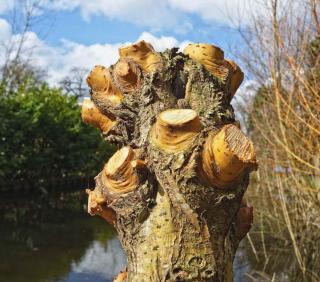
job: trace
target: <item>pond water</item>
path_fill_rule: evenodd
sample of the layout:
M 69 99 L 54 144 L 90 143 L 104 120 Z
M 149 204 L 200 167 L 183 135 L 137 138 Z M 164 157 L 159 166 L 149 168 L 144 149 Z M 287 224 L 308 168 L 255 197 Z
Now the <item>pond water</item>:
M 21 220 L 21 212 L 17 217 L 17 213 L 9 216 L 14 221 L 0 221 L 0 282 L 8 281 L 13 282 L 82 282 L 88 281 L 103 282 L 113 281 L 113 277 L 126 266 L 126 257 L 112 227 L 98 217 L 92 217 L 87 214 L 82 206 L 79 211 L 71 210 L 57 207 L 57 203 L 41 205 L 28 201 L 21 201 L 25 204 L 20 204 L 19 211 L 24 210 L 24 216 Z M 249 264 L 246 258 L 245 250 L 241 248 L 238 252 L 234 266 L 235 276 L 235 281 L 248 281 L 244 274 L 250 270 Z M 17 202 L 13 206 L 17 210 Z

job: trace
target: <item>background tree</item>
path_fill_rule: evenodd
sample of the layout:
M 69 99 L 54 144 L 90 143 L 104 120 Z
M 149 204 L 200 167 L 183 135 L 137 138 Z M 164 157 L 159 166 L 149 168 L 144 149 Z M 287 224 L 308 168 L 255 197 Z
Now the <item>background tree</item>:
M 31 186 L 35 189 L 55 184 L 69 178 L 76 179 L 91 178 L 96 172 L 95 163 L 104 161 L 114 149 L 109 145 L 100 141 L 98 132 L 85 126 L 79 121 L 80 107 L 77 97 L 84 97 L 85 88 L 78 84 L 78 76 L 84 75 L 85 70 L 74 70 L 73 74 L 76 79 L 70 80 L 69 87 L 63 90 L 50 86 L 45 82 L 46 78 L 45 71 L 34 66 L 32 61 L 34 49 L 33 45 L 28 44 L 28 37 L 30 33 L 36 31 L 44 36 L 48 31 L 53 19 L 43 7 L 44 2 L 40 0 L 15 1 L 6 18 L 10 25 L 13 36 L 5 41 L 0 41 L 0 49 L 5 60 L 1 62 L 0 81 L 0 115 L 2 122 L 0 126 L 0 182 L 2 191 L 8 189 L 13 182 L 16 186 Z M 81 139 L 74 137 L 83 132 Z M 23 187 L 15 187 L 19 189 Z
M 33 80 L 42 81 L 45 75 L 45 72 L 33 66 L 31 59 L 33 57 L 34 45 L 27 44 L 30 32 L 35 30 L 44 37 L 45 37 L 52 24 L 52 17 L 49 17 L 48 12 L 42 8 L 43 0 L 13 0 L 12 8 L 7 14 L 6 19 L 10 26 L 12 35 L 10 38 L 0 39 L 0 50 L 2 54 L 1 70 L 0 75 L 1 83 L 6 85 L 2 89 L 2 95 L 6 94 L 6 90 L 8 92 L 15 90 L 20 83 L 24 83 L 28 79 L 32 78 Z M 30 76 L 32 74 L 29 78 L 25 76 Z
M 64 78 L 60 83 L 61 86 L 65 92 L 73 95 L 78 98 L 84 98 L 89 92 L 89 88 L 88 88 L 85 80 L 87 75 L 89 71 L 87 69 L 79 68 L 72 68 L 71 71 L 70 75 Z
M 12 182 L 29 183 L 36 187 L 43 187 L 49 184 L 53 184 L 56 180 L 70 177 L 74 179 L 93 176 L 96 172 L 96 164 L 104 161 L 113 150 L 111 146 L 104 142 L 100 141 L 99 134 L 96 130 L 86 127 L 80 120 L 80 107 L 75 96 L 62 94 L 61 89 L 51 88 L 45 83 L 35 83 L 30 74 L 28 80 L 20 83 L 15 91 L 5 95 L 0 95 L 0 116 L 1 120 L 0 131 L 0 181 L 2 190 L 9 188 L 7 184 Z
M 241 111 L 249 121 L 249 130 L 256 146 L 260 161 L 260 167 L 256 182 L 250 192 L 250 200 L 258 207 L 257 211 L 259 220 L 252 232 L 254 247 L 259 263 L 258 267 L 273 279 L 296 281 L 316 281 L 320 280 L 319 256 L 315 255 L 320 251 L 319 229 L 320 225 L 319 186 L 320 131 L 319 56 L 319 1 L 286 1 L 266 0 L 261 8 L 264 14 L 253 15 L 253 25 L 245 30 L 239 30 L 246 44 L 247 53 L 242 50 L 239 56 L 249 73 L 249 77 L 255 81 L 256 93 L 250 104 L 246 101 Z M 285 260 L 280 257 L 289 253 L 295 260 Z

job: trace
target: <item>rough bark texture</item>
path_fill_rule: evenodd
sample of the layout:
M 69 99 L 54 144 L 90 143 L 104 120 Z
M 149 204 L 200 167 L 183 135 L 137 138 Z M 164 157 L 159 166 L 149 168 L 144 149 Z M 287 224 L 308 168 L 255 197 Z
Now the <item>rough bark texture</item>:
M 212 65 L 223 67 L 216 76 L 215 68 L 207 69 L 205 64 L 196 58 L 192 58 L 192 48 L 188 47 L 187 55 L 178 52 L 176 48 L 157 54 L 150 45 L 141 42 L 121 51 L 121 66 L 114 65 L 109 68 L 110 77 L 106 79 L 113 84 L 111 93 L 100 87 L 97 92 L 92 86 L 95 74 L 90 74 L 91 99 L 101 114 L 112 118 L 112 129 L 102 130 L 103 137 L 109 142 L 132 149 L 133 153 L 114 169 L 114 174 L 106 171 L 108 164 L 97 177 L 95 191 L 89 191 L 89 213 L 101 215 L 114 224 L 128 259 L 127 271 L 119 276 L 117 281 L 232 281 L 232 263 L 239 242 L 249 229 L 252 222 L 252 208 L 248 208 L 242 201 L 249 179 L 249 172 L 256 167 L 255 157 L 251 156 L 250 160 L 241 160 L 241 156 L 230 156 L 230 164 L 234 163 L 233 159 L 243 161 L 243 167 L 235 166 L 235 178 L 225 183 L 211 181 L 203 167 L 206 140 L 219 133 L 225 125 L 236 124 L 233 110 L 230 101 L 235 91 L 235 85 L 239 85 L 241 70 L 233 63 L 232 67 L 223 58 L 223 52 L 219 49 L 217 62 L 213 51 Z M 174 150 L 168 150 L 158 142 L 153 142 L 156 137 L 151 136 L 159 114 L 170 109 L 194 109 L 202 126 L 180 126 L 177 130 L 171 124 L 164 129 L 179 141 Z M 212 172 L 218 180 L 223 171 L 216 164 L 212 154 Z M 121 91 L 121 98 L 117 104 L 108 99 L 115 93 L 115 88 Z M 188 138 L 182 147 L 178 144 L 186 133 Z M 117 194 L 116 184 L 108 187 L 108 183 L 120 183 L 121 188 Z M 130 183 L 130 188 L 122 190 L 126 183 Z M 140 63 L 148 57 L 148 65 Z M 198 56 L 200 46 L 194 45 Z M 170 134 L 165 139 L 171 141 Z M 140 49 L 144 50 L 139 58 Z M 132 179 L 128 177 L 128 173 L 132 174 Z M 121 79 L 116 76 L 121 73 Z M 130 80 L 134 82 L 131 88 Z

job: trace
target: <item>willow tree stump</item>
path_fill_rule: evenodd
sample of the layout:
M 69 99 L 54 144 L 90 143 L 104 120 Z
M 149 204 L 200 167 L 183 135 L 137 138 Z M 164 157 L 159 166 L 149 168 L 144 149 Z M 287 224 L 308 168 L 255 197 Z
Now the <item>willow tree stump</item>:
M 115 281 L 232 281 L 232 264 L 238 244 L 250 228 L 252 221 L 252 207 L 247 207 L 242 199 L 248 185 L 249 173 L 258 167 L 252 143 L 240 130 L 230 102 L 243 78 L 242 70 L 233 62 L 225 59 L 221 48 L 206 44 L 189 44 L 183 53 L 179 53 L 177 47 L 158 54 L 149 43 L 142 42 L 119 49 L 120 59 L 116 64 L 107 68 L 97 65 L 89 74 L 87 81 L 91 89 L 91 101 L 83 102 L 82 117 L 85 122 L 99 128 L 106 141 L 116 144 L 120 149 L 111 157 L 95 180 L 97 185 L 93 191 L 88 190 L 89 197 L 88 210 L 90 214 L 100 215 L 115 227 L 128 260 L 127 269 L 118 276 Z

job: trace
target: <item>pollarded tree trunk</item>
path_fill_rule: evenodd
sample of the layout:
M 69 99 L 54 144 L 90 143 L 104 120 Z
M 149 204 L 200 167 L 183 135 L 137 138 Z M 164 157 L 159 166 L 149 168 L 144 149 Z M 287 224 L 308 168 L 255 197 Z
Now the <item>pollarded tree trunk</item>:
M 115 281 L 231 281 L 233 260 L 238 244 L 248 231 L 252 222 L 252 208 L 248 207 L 242 199 L 248 185 L 249 173 L 257 167 L 253 145 L 241 131 L 235 119 L 230 101 L 243 79 L 243 73 L 234 62 L 224 59 L 223 51 L 217 47 L 206 44 L 191 44 L 180 54 L 175 47 L 162 53 L 156 53 L 150 44 L 142 42 L 119 49 L 120 59 L 116 64 L 108 68 L 96 65 L 87 78 L 91 91 L 91 101 L 85 99 L 82 110 L 82 117 L 85 122 L 101 128 L 104 139 L 121 147 L 110 159 L 96 178 L 96 188 L 89 192 L 89 213 L 100 215 L 115 226 L 128 259 L 127 269 L 117 277 Z

